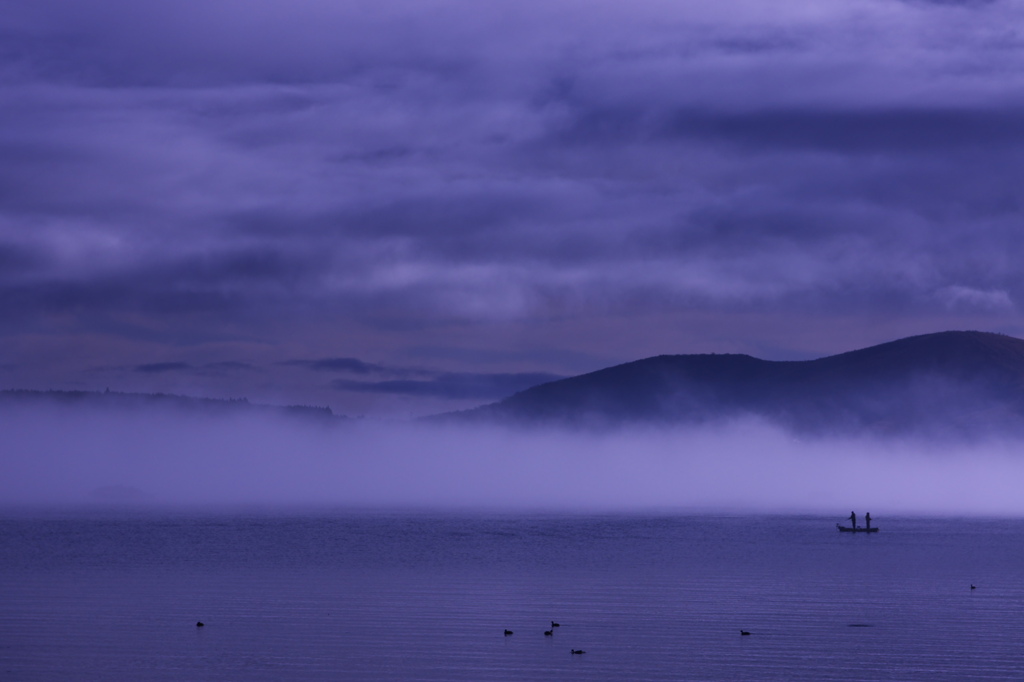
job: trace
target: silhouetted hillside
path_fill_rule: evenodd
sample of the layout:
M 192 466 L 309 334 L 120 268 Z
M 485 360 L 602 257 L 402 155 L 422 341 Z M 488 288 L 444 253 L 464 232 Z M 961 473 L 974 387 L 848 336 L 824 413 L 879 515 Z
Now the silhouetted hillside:
M 895 433 L 917 430 L 949 430 L 979 434 L 995 428 L 1024 431 L 1024 341 L 1004 335 L 978 332 L 944 332 L 907 338 L 851 352 L 810 361 L 774 362 L 743 355 L 723 354 L 657 356 L 534 387 L 499 402 L 458 414 L 458 418 L 534 423 L 609 424 L 640 422 L 699 423 L 753 414 L 804 431 L 869 431 Z
M 120 411 L 143 408 L 168 408 L 206 414 L 271 413 L 320 419 L 333 419 L 344 418 L 334 415 L 329 407 L 296 405 L 288 406 L 276 406 L 252 404 L 246 399 L 223 399 L 201 398 L 162 393 L 150 394 L 109 391 L 40 391 L 20 390 L 0 390 L 0 406 L 29 405 L 86 406 L 115 409 Z

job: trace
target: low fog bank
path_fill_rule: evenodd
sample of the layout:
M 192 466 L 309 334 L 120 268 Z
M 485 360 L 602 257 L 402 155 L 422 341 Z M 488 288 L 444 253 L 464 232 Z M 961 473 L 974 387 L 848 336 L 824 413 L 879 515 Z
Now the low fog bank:
M 816 512 L 845 516 L 850 509 L 869 510 L 877 519 L 892 514 L 950 514 L 1023 515 L 1024 441 L 996 437 L 982 442 L 939 442 L 925 439 L 807 438 L 752 420 L 711 427 L 622 429 L 599 432 L 377 422 L 349 422 L 327 426 L 299 419 L 248 415 L 207 416 L 149 409 L 123 413 L 36 406 L 0 410 L 5 455 L 0 460 L 0 504 L 7 507 L 124 505 L 137 506 L 404 508 L 582 511 L 638 510 Z

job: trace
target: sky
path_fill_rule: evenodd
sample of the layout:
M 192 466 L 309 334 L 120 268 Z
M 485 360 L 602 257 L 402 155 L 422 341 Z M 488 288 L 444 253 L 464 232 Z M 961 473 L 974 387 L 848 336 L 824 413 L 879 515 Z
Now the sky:
M 448 0 L 0 0 L 0 388 L 158 391 L 277 404 L 328 405 L 339 414 L 402 417 L 472 407 L 537 383 L 658 354 L 729 352 L 776 360 L 810 359 L 919 333 L 968 328 L 1023 336 L 1024 269 L 1020 268 L 1024 129 L 1024 4 L 1009 0 L 727 0 L 706 1 Z

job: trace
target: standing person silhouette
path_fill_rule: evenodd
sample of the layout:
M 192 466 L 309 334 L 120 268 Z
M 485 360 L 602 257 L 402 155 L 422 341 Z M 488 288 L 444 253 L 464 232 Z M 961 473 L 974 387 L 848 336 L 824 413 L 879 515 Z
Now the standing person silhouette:
M 850 518 L 851 524 L 851 528 L 856 529 L 856 516 L 855 512 L 851 512 Z
M 871 528 L 871 518 L 870 513 L 866 513 L 865 518 L 866 528 L 869 529 Z

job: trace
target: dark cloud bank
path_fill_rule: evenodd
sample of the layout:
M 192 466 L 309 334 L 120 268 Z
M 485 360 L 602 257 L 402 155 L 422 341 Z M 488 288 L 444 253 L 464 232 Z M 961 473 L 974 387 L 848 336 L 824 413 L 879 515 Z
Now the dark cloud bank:
M 774 360 L 816 357 L 922 332 L 969 328 L 1024 335 L 1017 308 L 1024 286 L 1016 256 L 1020 245 L 1024 45 L 1016 29 L 1024 20 L 1019 3 L 861 0 L 824 3 L 516 2 L 124 2 L 117 0 L 3 0 L 0 15 L 0 380 L 3 387 L 167 391 L 283 403 L 330 404 L 339 413 L 421 414 L 469 406 L 547 376 L 566 376 L 659 353 L 744 352 Z M 324 358 L 351 359 L 331 374 Z

